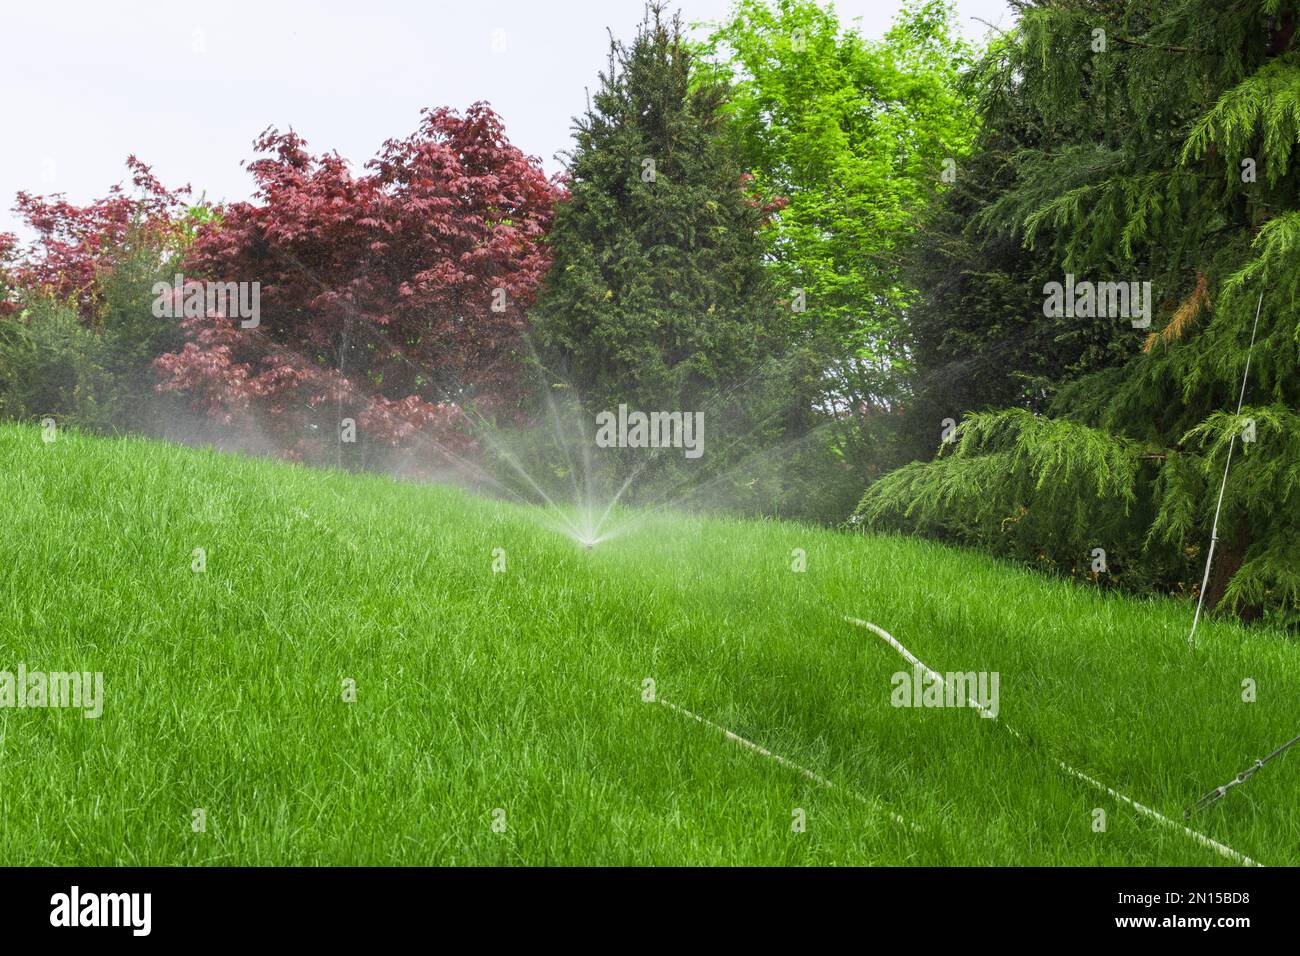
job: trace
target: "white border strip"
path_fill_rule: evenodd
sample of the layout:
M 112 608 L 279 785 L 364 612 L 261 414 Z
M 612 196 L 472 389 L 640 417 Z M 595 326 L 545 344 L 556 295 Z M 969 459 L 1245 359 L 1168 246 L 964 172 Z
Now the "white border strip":
M 746 749 L 772 760 L 784 767 L 800 774 L 811 781 L 825 788 L 846 793 L 868 806 L 875 808 L 878 807 L 861 794 L 852 790 L 838 788 L 830 780 L 712 722 L 703 717 L 659 697 L 655 697 L 657 702 L 681 715 L 695 720 L 719 732 L 727 739 Z M 919 832 L 923 832 L 921 827 L 890 811 L 886 811 L 893 822 Z
M 1258 866 L 1262 865 L 1229 847 L 1170 819 L 1057 759 L 1052 758 L 1065 772 L 1108 794 L 1168 828 L 1178 830 L 1202 845 L 1215 851 L 1221 856 L 1247 866 Z M 889 633 L 869 622 L 847 616 L 845 620 L 855 625 L 868 629 L 889 644 L 914 666 L 924 671 L 931 680 L 944 681 L 943 677 L 923 663 Z M 981 716 L 996 719 L 994 714 L 974 700 L 968 703 L 981 711 Z M 1024 740 L 1021 734 L 1003 722 L 1002 727 L 1018 740 Z

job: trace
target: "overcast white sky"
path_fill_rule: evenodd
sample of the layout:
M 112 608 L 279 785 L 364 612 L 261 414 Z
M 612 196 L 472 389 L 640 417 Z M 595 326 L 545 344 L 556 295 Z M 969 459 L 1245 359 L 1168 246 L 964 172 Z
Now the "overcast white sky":
M 267 125 L 297 129 L 315 153 L 335 148 L 358 167 L 372 156 L 384 139 L 413 132 L 422 106 L 465 106 L 485 99 L 503 116 L 510 141 L 557 171 L 556 152 L 568 148 L 572 116 L 584 110 L 586 93 L 606 61 L 608 28 L 629 39 L 644 10 L 643 0 L 323 0 L 317 2 L 144 0 L 129 1 L 0 0 L 0 36 L 4 37 L 5 140 L 0 152 L 0 230 L 26 235 L 11 210 L 16 191 L 65 192 L 72 201 L 87 202 L 125 178 L 124 158 L 134 152 L 170 187 L 189 183 L 212 199 L 247 199 L 252 181 L 239 162 L 252 157 L 251 142 Z M 899 0 L 842 0 L 834 5 L 843 22 L 859 17 L 861 33 L 877 37 L 887 29 Z M 976 40 L 987 30 L 976 18 L 1008 28 L 1013 17 L 1004 0 L 956 0 L 964 33 Z M 677 5 L 687 22 L 719 19 L 732 0 L 682 0 Z

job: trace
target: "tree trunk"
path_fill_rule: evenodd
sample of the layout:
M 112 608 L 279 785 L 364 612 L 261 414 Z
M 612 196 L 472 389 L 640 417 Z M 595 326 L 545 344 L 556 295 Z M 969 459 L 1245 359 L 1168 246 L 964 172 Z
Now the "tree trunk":
M 1231 580 L 1243 565 L 1249 544 L 1249 537 L 1244 528 L 1233 534 L 1220 539 L 1210 576 L 1205 597 L 1205 605 L 1213 610 L 1219 607 Z M 1240 614 L 1242 620 L 1248 622 L 1257 618 L 1259 614 L 1258 609 L 1253 607 L 1243 607 Z

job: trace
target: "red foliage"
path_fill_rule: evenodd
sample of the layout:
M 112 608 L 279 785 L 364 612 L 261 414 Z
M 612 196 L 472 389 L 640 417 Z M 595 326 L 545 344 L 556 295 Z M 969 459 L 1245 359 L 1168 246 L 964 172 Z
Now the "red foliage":
M 93 324 L 99 303 L 96 279 L 134 227 L 163 243 L 175 231 L 177 214 L 185 207 L 180 197 L 189 194 L 189 187 L 169 191 L 154 176 L 149 167 L 132 155 L 126 160 L 137 195 L 128 195 L 120 184 L 112 186 L 108 196 L 81 207 L 68 202 L 61 193 L 44 198 L 20 191 L 14 208 L 38 235 L 7 273 L 6 281 L 15 287 L 32 289 L 75 304 L 83 321 Z M 18 250 L 12 236 L 0 236 L 0 261 Z
M 789 205 L 789 197 L 779 196 L 764 196 L 758 190 L 755 177 L 750 173 L 741 173 L 740 185 L 747 204 L 761 212 L 764 223 L 769 222 L 778 213 Z
M 222 318 L 184 319 L 188 341 L 182 350 L 158 359 L 163 389 L 186 393 L 200 407 L 231 422 L 253 413 L 297 454 L 310 453 L 313 444 L 335 441 L 339 404 L 368 433 L 396 446 L 409 446 L 426 436 L 459 452 L 469 446 L 454 399 L 464 387 L 483 401 L 509 402 L 518 396 L 518 357 L 528 307 L 550 262 L 546 237 L 557 192 L 537 162 L 508 143 L 496 113 L 480 102 L 461 115 L 449 109 L 425 110 L 420 128 L 408 138 L 388 141 L 357 177 L 337 153 L 313 157 L 298 134 L 267 130 L 254 144 L 261 157 L 248 164 L 258 186 L 253 202 L 232 204 L 198 233 L 186 261 L 186 277 L 261 284 L 261 326 L 249 330 Z

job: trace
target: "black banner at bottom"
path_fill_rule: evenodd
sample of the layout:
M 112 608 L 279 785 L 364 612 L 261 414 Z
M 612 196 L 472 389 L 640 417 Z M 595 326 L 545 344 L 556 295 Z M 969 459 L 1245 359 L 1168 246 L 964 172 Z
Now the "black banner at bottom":
M 692 942 L 717 932 L 733 943 L 741 939 L 846 932 L 858 940 L 903 932 L 922 944 L 951 932 L 951 942 L 984 945 L 995 941 L 1025 939 L 1165 938 L 1183 945 L 1194 937 L 1220 944 L 1268 938 L 1295 929 L 1295 871 L 1214 869 L 913 869 L 850 870 L 654 869 L 277 869 L 0 869 L 0 915 L 7 943 L 38 936 L 135 942 L 160 941 L 329 943 L 401 941 L 428 929 L 465 932 L 486 942 L 597 939 L 613 943 L 608 927 L 615 923 L 647 944 L 673 925 L 675 937 L 689 919 Z

